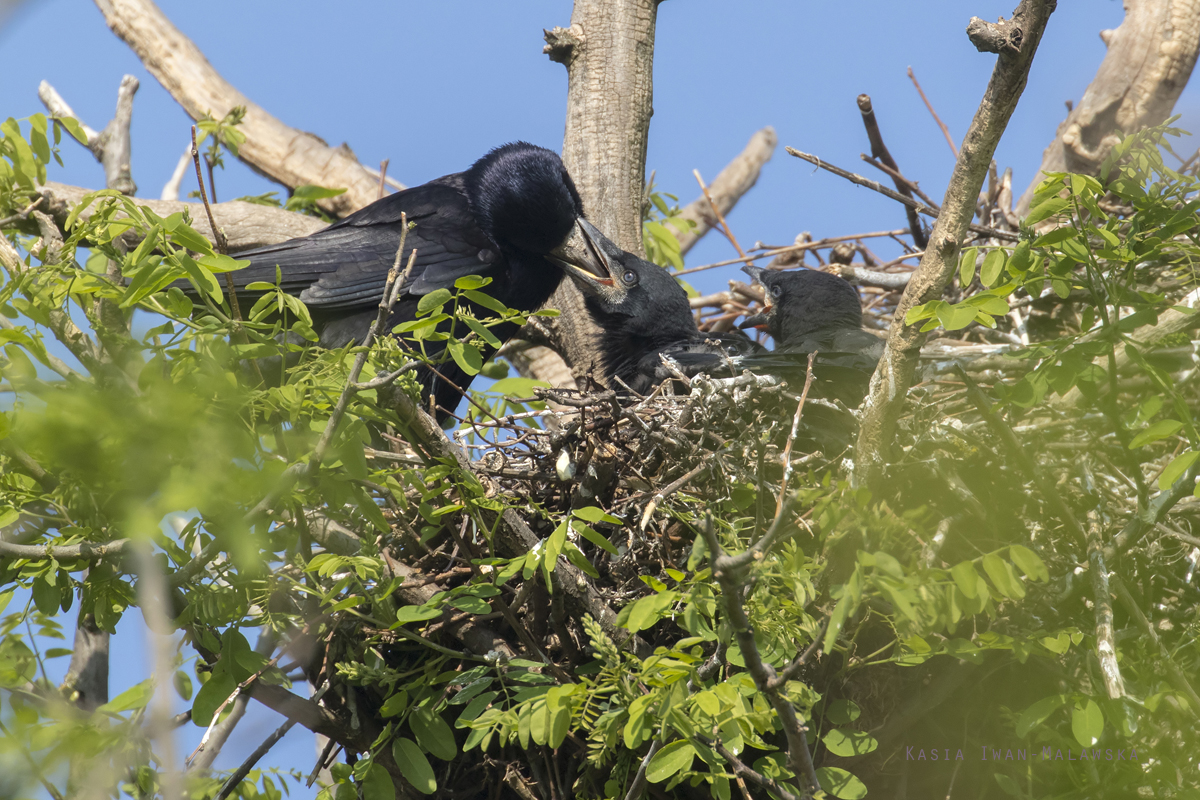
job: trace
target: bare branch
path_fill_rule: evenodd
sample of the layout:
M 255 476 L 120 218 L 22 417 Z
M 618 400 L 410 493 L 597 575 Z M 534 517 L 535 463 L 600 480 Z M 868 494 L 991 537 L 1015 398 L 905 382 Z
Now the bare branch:
M 902 194 L 912 199 L 913 193 L 911 184 L 900 176 L 899 168 L 883 140 L 873 108 L 870 96 L 864 93 L 858 96 L 857 101 L 870 144 L 872 156 L 878 159 L 882 167 L 890 172 L 897 190 Z M 927 246 L 927 238 L 915 208 L 906 205 L 906 213 L 914 242 L 918 248 L 923 249 Z
M 880 193 L 915 210 L 920 213 L 935 219 L 939 217 L 939 211 L 902 194 L 883 186 L 877 182 L 828 163 L 816 156 L 790 147 L 785 147 L 786 152 L 856 184 Z M 1015 242 L 1019 239 L 1017 234 L 974 224 L 968 221 L 967 230 L 998 239 Z
M 110 28 L 133 50 L 149 71 L 195 121 L 208 114 L 220 119 L 236 106 L 246 107 L 246 116 L 239 129 L 248 136 L 239 150 L 239 158 L 258 172 L 289 187 L 308 184 L 347 189 L 343 195 L 320 201 L 321 208 L 342 217 L 376 199 L 378 180 L 343 148 L 331 147 L 314 135 L 289 127 L 250 100 L 221 77 L 191 40 L 184 36 L 151 0 L 95 0 Z
M 115 115 L 103 130 L 98 132 L 82 123 L 72 108 L 47 81 L 41 81 L 38 90 L 39 97 L 53 118 L 73 118 L 79 121 L 87 140 L 87 147 L 104 167 L 106 179 L 106 187 L 131 196 L 136 194 L 137 188 L 131 177 L 131 139 L 130 132 L 133 98 L 139 87 L 139 81 L 132 75 L 125 75 L 120 83 Z
M 743 195 L 747 193 L 756 183 L 763 166 L 772 156 L 777 145 L 778 138 L 773 128 L 768 126 L 756 132 L 741 153 L 725 166 L 708 187 L 709 192 L 720 214 L 728 215 Z M 682 254 L 686 254 L 712 227 L 714 220 L 709 207 L 709 201 L 702 195 L 681 210 L 680 216 L 695 223 L 689 231 L 676 233 Z
M 1166 120 L 1191 76 L 1200 48 L 1200 0 L 1161 0 L 1157 2 L 1125 2 L 1126 17 L 1118 28 L 1100 33 L 1109 50 L 1078 105 L 1071 110 L 1044 153 L 1041 166 L 1017 203 L 1016 215 L 1021 218 L 1028 212 L 1034 191 L 1044 172 L 1065 171 L 1095 175 L 1114 145 L 1126 135 Z
M 909 308 L 941 297 L 957 266 L 959 251 L 967 232 L 996 147 L 1023 91 L 1033 58 L 1055 4 L 1052 0 L 1022 0 L 1012 18 L 1024 31 L 1020 52 L 1000 54 L 985 94 L 966 136 L 930 239 L 930 245 L 903 294 L 894 315 L 887 346 L 871 382 L 871 390 L 864 403 L 862 421 L 855 454 L 854 481 L 860 485 L 876 485 L 888 458 L 897 420 L 913 376 L 924 337 L 919 326 L 907 326 L 904 321 Z

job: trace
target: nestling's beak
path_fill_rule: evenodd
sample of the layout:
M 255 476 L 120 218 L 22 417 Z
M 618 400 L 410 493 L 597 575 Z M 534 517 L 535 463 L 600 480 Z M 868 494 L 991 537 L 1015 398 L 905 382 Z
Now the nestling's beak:
M 769 322 L 769 314 L 764 311 L 746 317 L 737 327 L 740 329 L 754 328 L 765 329 Z
M 761 278 L 762 274 L 767 271 L 765 268 L 760 267 L 750 264 L 746 264 L 741 267 L 741 270 L 751 277 L 756 282 L 762 285 Z
M 740 268 L 764 289 L 764 304 L 761 312 L 748 316 L 737 326 L 741 329 L 752 327 L 765 330 L 768 326 L 770 313 L 773 307 L 770 293 L 762 279 L 763 274 L 768 271 L 764 268 L 749 264 L 745 264 Z
M 605 240 L 604 235 L 588 221 L 578 218 L 565 241 L 546 255 L 550 260 L 571 274 L 591 282 L 609 286 L 613 285 L 612 268 L 599 243 Z

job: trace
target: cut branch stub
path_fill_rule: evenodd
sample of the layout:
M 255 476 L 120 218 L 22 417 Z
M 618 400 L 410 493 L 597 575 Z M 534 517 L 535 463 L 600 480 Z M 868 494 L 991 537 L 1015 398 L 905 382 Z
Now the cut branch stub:
M 1017 53 L 1020 49 L 1023 33 L 1019 26 L 1014 25 L 1012 21 L 1001 19 L 996 23 L 989 23 L 978 17 L 972 17 L 968 24 L 966 31 L 969 39 L 980 52 L 989 52 L 999 54 L 1003 52 Z

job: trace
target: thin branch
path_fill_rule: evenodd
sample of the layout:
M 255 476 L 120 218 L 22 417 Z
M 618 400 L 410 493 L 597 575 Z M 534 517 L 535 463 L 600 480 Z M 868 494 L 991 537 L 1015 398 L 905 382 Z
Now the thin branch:
M 385 195 L 387 172 L 390 160 L 385 158 L 381 163 L 379 173 L 378 199 L 382 199 Z
M 661 740 L 656 738 L 651 745 L 648 751 L 641 762 L 628 791 L 625 796 L 624 800 L 639 800 L 647 784 L 646 773 L 649 763 L 661 748 L 662 744 Z
M 94 561 L 110 556 L 117 556 L 123 554 L 129 545 L 130 539 L 120 539 L 102 544 L 84 542 L 74 545 L 53 546 L 49 545 L 23 545 L 0 540 L 0 556 L 22 559 L 37 560 L 55 559 L 61 561 L 67 561 L 75 559 L 83 559 Z
M 939 211 L 869 179 L 830 164 L 814 155 L 802 152 L 790 147 L 785 147 L 786 152 L 854 183 L 877 192 L 913 208 L 918 212 L 935 219 L 939 219 Z M 1019 241 L 1019 234 L 970 223 L 965 227 L 970 231 L 1001 240 L 1013 242 Z
M 171 637 L 174 627 L 165 610 L 170 606 L 167 583 L 153 556 L 152 546 L 147 540 L 135 548 L 140 573 L 137 585 L 139 605 L 147 625 L 151 646 L 151 663 L 155 687 L 150 709 L 149 738 L 157 743 L 153 750 L 161 763 L 159 772 L 164 800 L 182 800 L 183 788 L 176 758 L 171 707 L 174 646 Z
M 1189 710 L 1194 718 L 1200 720 L 1200 698 L 1187 676 L 1175 663 L 1169 652 L 1159 637 L 1157 632 L 1119 575 L 1113 574 L 1110 580 L 1119 600 L 1147 637 L 1155 646 L 1166 669 L 1168 680 L 1187 700 Z
M 788 743 L 787 752 L 788 765 L 802 787 L 807 783 L 807 794 L 820 788 L 805 734 L 806 726 L 801 723 L 791 702 L 774 684 L 775 672 L 771 665 L 763 661 L 756 642 L 754 632 L 744 610 L 742 596 L 743 584 L 737 578 L 738 564 L 725 554 L 717 538 L 711 515 L 706 518 L 702 532 L 709 551 L 713 567 L 713 574 L 719 584 L 727 615 L 747 668 L 759 690 L 764 693 L 780 719 Z
M 915 185 L 900 175 L 899 168 L 883 140 L 873 109 L 870 96 L 864 93 L 858 96 L 857 102 L 868 137 L 873 157 L 879 159 L 879 163 L 867 160 L 890 174 L 897 189 L 902 194 L 911 198 Z M 910 206 L 906 206 L 906 213 L 914 242 L 919 249 L 924 249 L 928 241 L 916 210 Z M 931 207 L 936 204 L 926 201 Z
M 851 242 L 861 239 L 890 237 L 904 235 L 909 233 L 908 229 L 891 230 L 835 237 L 829 237 L 816 241 L 782 247 L 764 248 L 764 252 L 755 255 L 722 261 L 674 272 L 673 274 L 678 276 L 741 263 L 748 263 L 757 259 L 828 248 L 838 243 L 845 242 Z
M 916 78 L 912 68 L 908 66 L 907 74 L 918 92 L 923 102 L 944 136 L 956 160 L 959 158 L 959 150 L 954 141 L 948 129 L 936 112 L 933 107 Z
M 267 737 L 251 754 L 226 781 L 221 787 L 215 800 L 225 800 L 248 774 L 263 756 L 296 724 L 296 720 L 289 719 Z M 318 701 L 328 688 L 330 684 L 325 684 L 313 697 L 314 704 Z
M 407 283 L 416 259 L 417 249 L 412 250 L 402 275 L 398 269 L 406 241 L 408 226 L 406 213 L 401 213 L 401 237 L 392 268 L 388 274 L 383 294 L 379 303 L 377 316 L 361 345 L 361 349 L 354 361 L 344 389 L 331 413 L 329 420 L 308 464 L 306 475 L 311 478 L 319 467 L 334 436 L 351 398 L 356 392 L 356 385 L 373 343 L 382 333 L 396 301 Z
M 728 225 L 723 215 L 714 200 L 702 178 L 698 170 L 694 169 L 693 173 L 701 189 L 703 194 L 709 205 L 710 209 L 722 231 L 733 245 L 741 258 L 746 259 L 747 255 L 738 242 Z
M 878 487 L 890 455 L 897 421 L 912 381 L 924 336 L 919 325 L 909 326 L 905 321 L 909 309 L 941 297 L 958 266 L 959 252 L 969 230 L 976 230 L 971 221 L 997 145 L 1025 87 L 1031 63 L 1055 5 L 1054 0 L 1021 0 L 1012 19 L 1023 31 L 1020 51 L 999 55 L 985 94 L 968 130 L 926 251 L 916 272 L 906 288 L 894 312 L 887 345 L 870 383 L 870 390 L 862 408 L 862 417 L 855 452 L 854 485 Z M 980 232 L 1004 241 L 1014 241 L 1015 234 L 987 229 Z

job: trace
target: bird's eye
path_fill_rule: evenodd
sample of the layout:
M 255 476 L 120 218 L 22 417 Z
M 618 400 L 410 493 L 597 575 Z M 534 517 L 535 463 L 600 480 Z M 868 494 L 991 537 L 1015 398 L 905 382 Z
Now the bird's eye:
M 782 287 L 777 285 L 770 288 L 770 293 L 772 297 L 777 299 L 781 297 L 782 293 Z
M 623 282 L 630 286 L 636 285 L 638 281 L 638 276 L 633 270 L 627 269 L 623 275 Z

